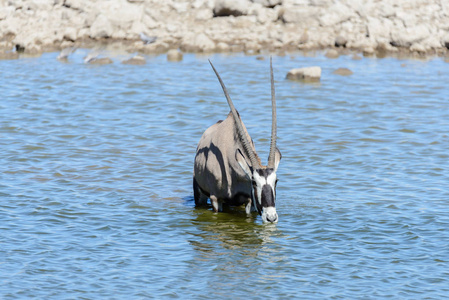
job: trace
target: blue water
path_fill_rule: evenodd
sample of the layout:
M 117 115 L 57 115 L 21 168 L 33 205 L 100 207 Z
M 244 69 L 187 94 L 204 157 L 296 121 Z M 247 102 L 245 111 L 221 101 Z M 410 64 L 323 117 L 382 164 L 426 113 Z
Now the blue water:
M 449 296 L 449 95 L 449 67 L 440 57 L 422 61 L 391 58 L 352 60 L 351 55 L 329 60 L 319 53 L 314 56 L 292 55 L 273 57 L 276 85 L 279 146 L 283 156 L 278 172 L 277 225 L 263 225 L 259 216 L 248 217 L 239 207 L 216 214 L 209 208 L 194 208 L 191 184 L 195 149 L 203 131 L 218 120 L 225 118 L 229 110 L 220 87 L 206 59 L 211 59 L 223 78 L 263 161 L 268 157 L 271 116 L 268 55 L 264 61 L 245 55 L 185 55 L 182 63 L 167 62 L 165 55 L 148 56 L 145 66 L 121 65 L 122 55 L 113 56 L 114 64 L 103 66 L 83 65 L 84 49 L 78 49 L 66 64 L 56 61 L 57 53 L 48 53 L 38 57 L 0 62 L 0 299 L 145 299 L 149 298 L 242 299 L 358 299 L 441 299 Z M 321 83 L 307 84 L 284 79 L 290 68 L 321 65 Z M 332 74 L 339 67 L 347 67 L 355 73 L 351 77 Z

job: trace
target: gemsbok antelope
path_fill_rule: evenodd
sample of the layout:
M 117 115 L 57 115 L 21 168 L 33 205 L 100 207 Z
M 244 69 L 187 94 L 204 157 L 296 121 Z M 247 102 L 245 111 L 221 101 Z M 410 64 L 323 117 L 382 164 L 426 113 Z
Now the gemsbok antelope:
M 269 222 L 274 223 L 278 221 L 278 217 L 275 206 L 277 177 L 276 172 L 282 155 L 276 145 L 277 134 L 276 115 L 276 107 L 272 61 L 270 57 L 272 116 L 271 141 L 267 167 L 263 166 L 257 153 L 254 144 L 233 103 L 221 78 L 211 62 L 209 61 L 221 85 L 231 111 L 224 121 L 219 121 L 204 132 L 197 147 L 194 165 L 193 187 L 196 206 L 206 204 L 209 197 L 214 212 L 222 211 L 222 203 L 235 206 L 245 204 L 246 213 L 257 210 L 264 223 Z

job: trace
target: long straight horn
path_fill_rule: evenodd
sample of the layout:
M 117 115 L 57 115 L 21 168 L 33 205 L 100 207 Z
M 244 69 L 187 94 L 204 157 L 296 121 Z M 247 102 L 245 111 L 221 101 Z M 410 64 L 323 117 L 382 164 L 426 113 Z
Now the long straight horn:
M 272 111 L 272 124 L 271 137 L 270 150 L 268 160 L 268 168 L 274 168 L 275 166 L 275 153 L 276 149 L 277 131 L 276 105 L 275 94 L 274 80 L 272 64 L 272 57 L 270 57 L 270 65 L 271 85 L 271 89 Z
M 250 159 L 253 169 L 259 168 L 259 162 L 256 158 L 254 153 L 251 148 L 248 140 L 237 112 L 222 80 L 215 68 L 209 59 L 209 62 L 219 81 L 221 85 L 229 106 L 231 110 L 237 129 L 239 137 L 243 145 L 244 150 Z

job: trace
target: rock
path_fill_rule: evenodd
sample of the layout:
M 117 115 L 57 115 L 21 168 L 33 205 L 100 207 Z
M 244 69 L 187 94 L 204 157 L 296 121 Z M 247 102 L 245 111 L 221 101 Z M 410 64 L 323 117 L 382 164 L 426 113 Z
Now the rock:
M 426 53 L 426 48 L 423 44 L 419 43 L 415 43 L 410 47 L 410 51 L 421 53 Z
M 278 19 L 278 15 L 277 10 L 273 9 L 266 8 L 262 6 L 259 4 L 253 4 L 249 9 L 248 14 L 256 16 L 256 18 L 257 22 L 261 24 L 265 24 L 276 21 Z
M 209 52 L 214 50 L 215 48 L 215 44 L 206 34 L 202 33 L 198 34 L 192 33 L 193 34 L 186 35 L 182 43 L 182 48 L 183 48 L 188 51 L 205 52 Z
M 155 21 L 152 17 L 148 15 L 144 15 L 142 19 L 143 24 L 149 29 L 155 29 L 159 27 L 160 26 L 159 22 Z
M 101 14 L 105 14 L 113 27 L 117 30 L 121 29 L 125 31 L 130 29 L 134 21 L 142 19 L 143 11 L 142 7 L 140 5 L 116 0 L 118 1 L 97 1 L 94 6 L 94 12 L 97 11 Z
M 353 72 L 347 68 L 339 68 L 332 73 L 334 74 L 344 76 L 348 76 L 353 74 Z
M 187 12 L 188 8 L 190 5 L 190 3 L 188 2 L 177 1 L 173 1 L 172 3 L 171 1 L 169 5 L 179 14 L 182 14 Z
M 317 7 L 312 6 L 306 7 L 308 6 L 285 6 L 284 4 L 282 9 L 279 13 L 281 18 L 284 23 L 294 23 L 300 25 L 304 28 L 318 27 L 320 25 L 318 21 L 318 16 L 321 10 Z
M 212 19 L 214 16 L 213 12 L 209 9 L 201 9 L 196 13 L 195 18 L 198 21 L 204 21 Z
M 305 29 L 301 36 L 299 40 L 299 44 L 304 44 L 308 42 L 309 38 L 307 31 L 307 29 Z
M 258 3 L 266 7 L 272 8 L 278 5 L 282 5 L 283 0 L 250 0 L 254 3 Z
M 167 52 L 167 60 L 170 61 L 181 61 L 183 58 L 183 54 L 179 51 L 176 49 L 172 49 Z
M 216 0 L 215 5 L 213 9 L 214 17 L 235 16 L 239 16 L 246 15 L 248 11 L 248 6 L 249 2 L 246 0 Z
M 315 82 L 320 81 L 321 73 L 321 68 L 317 66 L 313 66 L 315 67 L 309 67 L 293 69 L 289 71 L 286 77 L 287 79 L 292 80 L 298 80 L 306 82 Z
M 245 46 L 245 54 L 250 55 L 254 55 L 260 53 L 262 47 L 257 42 L 251 41 L 247 41 L 249 42 L 246 42 L 244 46 Z
M 230 48 L 228 44 L 223 42 L 219 42 L 217 45 L 216 50 L 220 52 L 227 52 L 231 49 Z
M 146 63 L 146 61 L 144 57 L 140 55 L 137 55 L 133 57 L 124 61 L 122 61 L 122 64 L 133 65 L 145 65 Z
M 424 25 L 418 25 L 408 28 L 397 28 L 391 32 L 391 45 L 398 47 L 410 47 L 413 43 L 418 43 L 428 37 L 431 33 L 429 30 L 428 26 Z
M 319 22 L 321 26 L 326 27 L 331 27 L 341 23 L 348 20 L 354 15 L 355 15 L 355 11 L 354 13 L 351 8 L 345 5 L 340 2 L 336 2 L 336 3 L 330 6 L 326 9 L 324 14 L 319 18 Z
M 366 29 L 367 31 L 367 36 L 374 41 L 375 41 L 379 42 L 384 40 L 385 41 L 389 42 L 391 39 L 390 34 L 391 36 L 391 31 L 394 26 L 393 22 L 389 19 L 381 19 L 374 17 L 367 17 Z
M 325 55 L 327 58 L 334 59 L 339 57 L 339 55 L 338 51 L 334 49 L 331 49 L 327 51 Z
M 64 29 L 64 33 L 63 38 L 66 40 L 72 41 L 72 42 L 76 41 L 77 37 L 77 30 L 73 27 L 67 27 Z
M 361 60 L 362 58 L 360 55 L 356 54 L 355 53 L 352 57 L 353 60 Z
M 70 8 L 74 10 L 84 10 L 82 9 L 86 6 L 83 0 L 64 0 L 64 6 L 68 8 Z
M 93 23 L 90 28 L 90 36 L 95 39 L 111 37 L 114 31 L 113 27 L 111 23 L 105 15 L 101 14 L 100 14 Z
M 147 45 L 143 45 L 143 48 L 139 49 L 142 53 L 148 54 L 155 53 L 163 53 L 167 52 L 170 47 L 171 46 L 167 43 L 163 41 L 159 41 L 159 40 L 154 43 Z
M 365 47 L 363 50 L 363 54 L 366 58 L 367 57 L 371 56 L 375 54 L 375 52 L 374 48 L 370 47 Z
M 347 43 L 347 39 L 344 37 L 340 35 L 336 37 L 335 42 L 335 46 L 338 47 L 345 47 Z

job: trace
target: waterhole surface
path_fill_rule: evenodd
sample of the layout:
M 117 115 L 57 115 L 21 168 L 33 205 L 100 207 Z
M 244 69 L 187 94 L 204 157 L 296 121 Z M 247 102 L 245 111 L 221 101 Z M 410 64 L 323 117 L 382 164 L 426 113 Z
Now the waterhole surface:
M 259 216 L 247 217 L 241 208 L 215 214 L 208 208 L 194 208 L 191 182 L 196 146 L 204 129 L 227 116 L 229 109 L 218 82 L 207 60 L 211 59 L 223 78 L 264 162 L 268 155 L 271 118 L 269 75 L 269 59 L 258 60 L 253 56 L 236 55 L 184 56 L 182 63 L 167 62 L 165 56 L 149 56 L 145 66 L 121 65 L 117 56 L 114 64 L 105 66 L 84 65 L 82 59 L 88 50 L 78 49 L 67 63 L 57 62 L 55 52 L 40 57 L 0 62 L 0 298 L 81 299 L 143 299 L 147 298 L 242 299 L 314 299 L 345 298 L 437 299 L 449 296 L 449 71 L 448 64 L 437 58 L 426 61 L 368 58 L 353 60 L 347 55 L 331 61 L 322 55 L 311 57 L 298 55 L 273 58 L 277 100 L 278 145 L 283 155 L 278 172 L 277 207 L 280 222 L 276 225 L 263 225 Z M 321 65 L 322 77 L 321 83 L 309 84 L 285 80 L 285 76 L 291 68 Z M 344 77 L 332 73 L 340 67 L 350 68 L 354 75 Z

